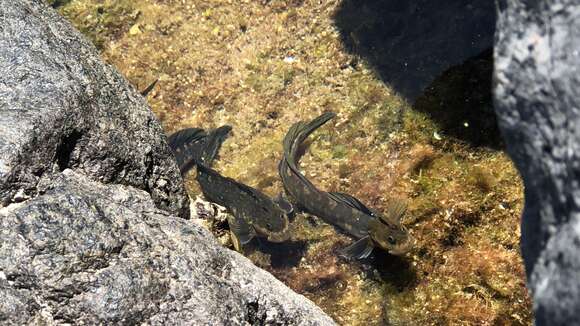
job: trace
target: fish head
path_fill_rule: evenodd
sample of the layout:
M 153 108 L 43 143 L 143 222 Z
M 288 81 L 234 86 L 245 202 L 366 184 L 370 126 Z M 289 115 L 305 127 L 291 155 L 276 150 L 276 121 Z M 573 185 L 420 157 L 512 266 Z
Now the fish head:
M 264 214 L 262 218 L 255 219 L 252 224 L 255 230 L 261 235 L 266 237 L 269 241 L 279 243 L 288 240 L 290 235 L 289 230 L 289 219 L 286 213 L 282 210 L 276 207 L 276 209 L 271 210 L 268 214 Z
M 413 244 L 413 240 L 406 229 L 400 226 L 387 224 L 378 219 L 377 219 L 370 222 L 369 229 L 369 235 L 374 244 L 384 250 L 394 255 L 402 255 L 408 252 L 411 248 Z
M 406 253 L 412 248 L 414 241 L 405 227 L 401 224 L 401 220 L 405 213 L 407 208 L 406 203 L 398 201 L 394 201 L 389 204 L 386 215 L 379 214 L 373 211 L 373 215 L 376 218 L 369 223 L 369 235 L 374 244 L 393 255 L 402 255 Z

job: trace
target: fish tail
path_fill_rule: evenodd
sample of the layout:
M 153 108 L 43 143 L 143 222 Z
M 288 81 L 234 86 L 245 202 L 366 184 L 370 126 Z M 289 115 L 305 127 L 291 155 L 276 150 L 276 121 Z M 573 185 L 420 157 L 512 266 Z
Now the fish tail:
M 215 159 L 222 144 L 228 136 L 232 129 L 232 127 L 228 125 L 225 125 L 220 127 L 213 130 L 208 134 L 203 151 L 202 151 L 199 163 L 200 163 L 210 168 Z
M 213 130 L 208 133 L 199 128 L 189 128 L 181 130 L 173 134 L 168 137 L 168 143 L 175 157 L 182 175 L 185 175 L 194 165 L 203 165 L 210 166 L 215 158 L 223 142 L 231 130 L 231 126 L 226 125 Z
M 182 175 L 185 175 L 194 165 L 199 155 L 199 150 L 208 134 L 203 129 L 197 128 L 188 128 L 177 131 L 168 137 L 168 144 L 174 155 L 180 171 Z
M 300 146 L 305 139 L 314 131 L 336 116 L 336 114 L 331 112 L 326 112 L 314 119 L 308 123 L 300 122 L 294 124 L 287 133 L 284 142 L 284 154 L 287 161 L 290 166 L 295 169 L 297 164 L 297 153 Z
M 297 164 L 297 157 L 292 155 L 293 152 L 295 152 L 294 148 L 300 146 L 296 144 L 299 137 L 300 133 L 304 126 L 304 122 L 298 122 L 293 124 L 287 133 L 284 139 L 283 143 L 284 157 L 286 161 L 287 161 L 289 165 L 294 166 Z
M 202 129 L 198 128 L 187 128 L 178 131 L 172 134 L 168 138 L 168 144 L 173 151 L 175 151 L 188 145 L 194 142 L 196 142 L 206 137 L 207 136 L 206 132 Z

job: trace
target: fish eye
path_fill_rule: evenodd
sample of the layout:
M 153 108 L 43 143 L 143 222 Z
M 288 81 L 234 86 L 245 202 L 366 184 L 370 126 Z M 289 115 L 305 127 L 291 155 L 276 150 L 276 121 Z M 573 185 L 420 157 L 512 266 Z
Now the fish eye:
M 390 243 L 388 244 L 394 245 L 396 243 L 395 239 L 391 236 L 390 235 L 387 239 L 387 241 Z

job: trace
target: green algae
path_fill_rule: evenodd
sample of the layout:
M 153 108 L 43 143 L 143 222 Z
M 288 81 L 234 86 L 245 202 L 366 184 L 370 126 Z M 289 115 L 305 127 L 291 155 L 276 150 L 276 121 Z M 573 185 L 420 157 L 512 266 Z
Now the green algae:
M 133 4 L 133 1 L 127 0 L 87 1 L 72 0 L 68 1 L 48 1 L 54 6 L 60 6 L 61 13 L 76 23 L 75 25 L 84 35 L 88 37 L 97 48 L 102 50 L 106 44 L 128 32 L 130 28 L 137 19 L 140 13 Z
M 516 170 L 503 152 L 474 145 L 487 136 L 475 133 L 469 138 L 460 138 L 464 126 L 463 115 L 448 114 L 467 110 L 459 98 L 468 90 L 457 88 L 468 78 L 464 70 L 451 70 L 433 84 L 434 89 L 413 107 L 381 81 L 363 59 L 346 51 L 332 19 L 341 1 L 314 2 L 306 1 L 235 2 L 223 0 L 181 2 L 72 0 L 58 9 L 102 51 L 103 58 L 113 64 L 139 89 L 158 77 L 160 82 L 147 99 L 168 133 L 184 127 L 212 128 L 227 123 L 233 126 L 232 136 L 225 142 L 215 167 L 222 173 L 274 196 L 283 189 L 276 172 L 284 135 L 292 123 L 313 118 L 324 111 L 337 112 L 337 118 L 312 136 L 301 166 L 306 176 L 322 189 L 350 193 L 376 209 L 384 210 L 390 198 L 401 198 L 409 202 L 409 213 L 404 222 L 417 240 L 416 248 L 406 257 L 395 257 L 379 252 L 367 262 L 349 262 L 338 258 L 337 251 L 353 241 L 313 215 L 298 214 L 292 224 L 292 239 L 287 243 L 278 245 L 256 240 L 244 252 L 255 264 L 268 270 L 295 290 L 313 300 L 338 322 L 345 325 L 381 325 L 389 322 L 396 325 L 531 324 L 531 307 L 524 284 L 524 275 L 519 252 L 519 218 L 523 203 L 522 185 Z M 486 71 L 489 64 L 484 57 L 466 69 Z M 185 182 L 191 194 L 199 194 L 198 187 L 191 174 Z M 441 116 L 441 98 L 456 94 L 445 102 L 449 110 Z M 217 235 L 223 234 L 224 224 L 213 228 Z M 476 110 L 469 113 L 470 121 L 477 121 Z M 484 109 L 487 104 L 485 97 L 476 105 Z

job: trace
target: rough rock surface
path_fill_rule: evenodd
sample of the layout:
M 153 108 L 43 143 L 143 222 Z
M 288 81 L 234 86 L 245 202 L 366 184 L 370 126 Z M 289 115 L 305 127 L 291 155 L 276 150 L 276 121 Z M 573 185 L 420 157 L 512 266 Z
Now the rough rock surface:
M 157 206 L 184 217 L 189 213 L 188 202 L 183 183 L 170 181 L 181 178 L 163 136 L 163 130 L 141 96 L 111 67 L 102 62 L 94 48 L 58 14 L 39 0 L 16 1 L 0 0 L 0 141 L 0 203 L 4 205 L 27 199 L 36 194 L 38 181 L 68 168 L 83 171 L 93 179 L 101 182 L 126 184 L 145 190 L 151 194 Z
M 185 324 L 206 325 L 241 324 L 260 325 L 267 324 L 288 325 L 301 324 L 316 325 L 333 324 L 332 320 L 310 301 L 292 291 L 265 271 L 259 269 L 243 256 L 221 247 L 207 230 L 189 220 L 180 219 L 156 208 L 147 192 L 120 185 L 104 185 L 90 180 L 85 176 L 67 169 L 47 185 L 39 184 L 39 196 L 21 203 L 12 204 L 0 210 L 0 323 L 10 321 L 16 324 L 34 323 L 111 324 Z
M 580 319 L 580 225 L 580 87 L 580 7 L 577 1 L 568 0 L 540 1 L 522 0 L 498 1 L 499 17 L 497 28 L 495 55 L 495 107 L 508 150 L 523 178 L 525 185 L 525 204 L 522 222 L 522 250 L 528 281 L 532 294 L 537 325 L 576 325 Z
M 0 324 L 53 324 L 244 325 L 262 324 L 283 325 L 330 325 L 334 322 L 309 300 L 295 293 L 241 255 L 221 247 L 209 232 L 191 220 L 181 218 L 189 215 L 188 201 L 178 170 L 159 125 L 144 101 L 114 69 L 100 62 L 95 50 L 59 16 L 40 0 L 0 1 L 0 210 Z

